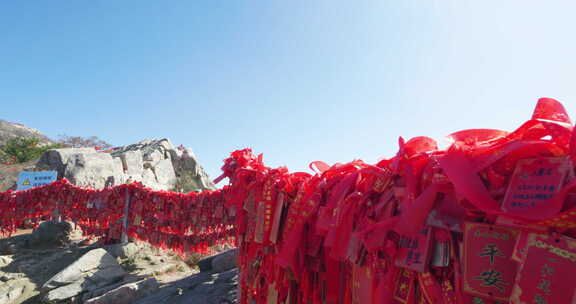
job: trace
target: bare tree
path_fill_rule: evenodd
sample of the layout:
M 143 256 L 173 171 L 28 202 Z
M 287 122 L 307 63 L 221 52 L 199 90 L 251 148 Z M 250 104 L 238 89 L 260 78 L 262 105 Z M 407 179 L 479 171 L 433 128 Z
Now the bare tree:
M 58 142 L 62 144 L 67 147 L 79 148 L 86 147 L 93 147 L 100 150 L 105 150 L 114 147 L 109 143 L 101 139 L 96 136 L 92 136 L 86 137 L 77 136 L 59 135 Z

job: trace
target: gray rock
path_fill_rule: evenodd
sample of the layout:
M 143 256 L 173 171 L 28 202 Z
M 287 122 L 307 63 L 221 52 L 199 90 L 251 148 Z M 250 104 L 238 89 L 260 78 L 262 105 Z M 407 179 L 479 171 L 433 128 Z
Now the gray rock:
M 128 259 L 132 259 L 136 257 L 142 250 L 142 246 L 138 246 L 136 243 L 130 242 L 131 243 L 121 244 L 113 244 L 105 247 L 105 248 L 113 257 L 117 258 Z
M 210 304 L 237 303 L 238 269 L 233 269 L 223 273 L 215 273 L 203 272 L 187 278 L 167 284 L 151 296 L 145 297 L 133 303 L 138 304 Z
M 218 255 L 213 258 L 211 262 L 212 266 L 212 271 L 217 272 L 224 272 L 234 268 L 237 266 L 237 261 L 238 249 L 232 249 Z
M 162 180 L 162 177 L 158 177 L 158 171 L 156 167 L 161 160 L 171 160 L 177 179 L 182 176 L 191 174 L 199 190 L 210 189 L 215 189 L 214 185 L 204 169 L 198 164 L 197 159 L 192 150 L 181 146 L 176 149 L 169 139 L 163 139 L 159 140 L 145 140 L 135 144 L 118 148 L 112 153 L 115 157 L 127 151 L 133 151 L 138 150 L 143 154 L 144 168 L 148 168 L 153 169 L 156 174 L 157 179 Z M 151 185 L 147 181 L 151 180 L 148 173 L 148 177 L 142 179 L 145 185 Z M 163 189 L 171 189 L 171 187 L 160 187 Z
M 79 259 L 47 281 L 42 287 L 43 292 L 50 290 L 46 296 L 46 300 L 63 299 L 75 296 L 83 292 L 97 289 L 109 284 L 115 283 L 127 274 L 113 257 L 105 249 L 99 248 L 90 251 L 85 254 Z
M 109 285 L 90 291 L 86 292 L 82 294 L 82 300 L 84 301 L 101 296 L 109 292 L 110 291 L 122 286 L 126 284 L 136 282 L 140 280 L 135 277 L 128 277 L 123 280 L 123 281 L 113 284 Z
M 156 177 L 157 182 L 162 185 L 174 185 L 176 182 L 176 175 L 174 169 L 172 165 L 172 161 L 168 159 L 163 159 L 158 162 L 154 168 L 154 172 Z
M 160 161 L 164 159 L 164 155 L 162 152 L 155 150 L 144 155 L 143 160 L 150 163 L 154 165 Z
M 127 151 L 120 154 L 120 158 L 122 161 L 124 171 L 126 175 L 136 177 L 141 177 L 143 174 L 143 159 L 141 151 Z
M 42 298 L 44 302 L 51 303 L 55 301 L 60 301 L 74 297 L 80 294 L 85 290 L 84 285 L 83 287 L 84 282 L 80 281 L 67 285 L 48 291 Z
M 24 291 L 24 287 L 22 286 L 18 286 L 2 285 L 4 286 L 0 286 L 0 304 L 7 304 L 14 303 L 16 299 L 22 295 Z
M 205 257 L 201 259 L 197 262 L 197 266 L 198 266 L 200 271 L 203 272 L 211 271 L 212 269 L 212 260 L 216 257 L 214 256 L 208 256 L 210 257 Z
M 100 188 L 122 184 L 130 177 L 134 181 L 138 181 L 155 190 L 173 190 L 180 180 L 187 183 L 186 191 L 210 189 L 216 188 L 204 170 L 198 163 L 192 151 L 183 147 L 175 148 L 169 139 L 147 140 L 127 146 L 115 148 L 110 154 L 99 152 L 92 148 L 74 148 L 50 150 L 44 153 L 36 168 L 46 170 L 57 170 L 59 178 L 66 178 L 76 185 Z
M 108 180 L 112 177 L 116 183 L 124 180 L 124 172 L 120 162 L 114 160 L 110 154 L 104 153 L 94 153 L 90 154 L 72 154 L 66 163 L 66 169 L 64 175 L 67 178 L 74 184 L 79 186 L 99 188 L 105 187 Z
M 48 247 L 59 247 L 67 245 L 71 243 L 70 237 L 72 230 L 72 226 L 70 223 L 66 222 L 46 221 L 48 222 L 42 222 L 32 233 L 30 237 L 30 246 L 35 248 L 39 247 L 43 248 Z
M 122 286 L 112 290 L 101 296 L 94 298 L 85 301 L 86 304 L 128 304 L 132 303 L 136 300 L 154 293 L 158 290 L 159 286 L 158 281 L 154 278 L 148 278 L 148 279 L 134 283 L 126 284 Z
M 0 256 L 0 267 L 3 267 L 9 265 L 11 262 L 12 264 L 13 258 L 10 256 Z
M 151 188 L 156 190 L 160 190 L 161 186 L 158 183 L 155 175 L 151 168 L 145 168 L 143 171 L 142 178 L 141 180 L 143 184 Z
M 36 166 L 39 169 L 50 170 L 54 170 L 58 172 L 58 178 L 62 178 L 66 176 L 65 175 L 66 165 L 68 161 L 73 155 L 82 154 L 94 154 L 98 152 L 92 148 L 67 148 L 65 149 L 57 149 L 49 150 L 44 153 L 39 161 Z

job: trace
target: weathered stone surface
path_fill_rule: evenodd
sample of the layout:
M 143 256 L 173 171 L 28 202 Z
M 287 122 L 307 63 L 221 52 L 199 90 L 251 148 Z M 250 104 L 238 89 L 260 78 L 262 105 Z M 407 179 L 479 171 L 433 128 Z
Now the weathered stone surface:
M 126 273 L 113 257 L 104 249 L 100 248 L 89 251 L 79 259 L 69 266 L 51 278 L 42 286 L 42 290 L 48 290 L 55 289 L 60 287 L 74 284 L 80 286 L 71 286 L 53 294 L 52 296 L 72 293 L 77 292 L 74 296 L 85 290 L 92 290 L 114 282 L 124 277 Z
M 10 256 L 0 256 L 0 267 L 3 267 L 10 264 L 13 260 L 14 259 Z
M 129 283 L 136 282 L 140 280 L 132 277 L 129 277 L 120 282 L 109 285 L 83 293 L 82 296 L 82 301 L 86 301 L 93 298 L 99 297 L 109 292 L 110 291 Z
M 154 172 L 156 177 L 157 182 L 162 185 L 174 185 L 176 182 L 176 176 L 171 160 L 167 159 L 163 159 L 158 162 L 154 168 Z
M 143 160 L 150 163 L 153 166 L 158 162 L 165 158 L 162 152 L 158 151 L 153 151 L 144 155 Z
M 123 167 L 126 175 L 134 177 L 142 177 L 144 169 L 143 166 L 143 159 L 141 151 L 127 151 L 119 155 L 122 161 Z
M 238 296 L 237 292 L 238 280 L 238 269 L 233 269 L 222 273 L 218 273 L 202 272 L 198 274 L 172 283 L 162 288 L 152 295 L 134 302 L 136 304 L 210 304 L 237 303 Z
M 211 261 L 212 267 L 212 271 L 217 272 L 224 272 L 236 267 L 237 265 L 237 261 L 238 249 L 232 249 L 215 256 Z
M 172 190 L 183 177 L 187 183 L 186 191 L 202 190 L 215 188 L 209 177 L 198 163 L 191 150 L 175 148 L 167 138 L 159 140 L 147 140 L 123 147 L 116 148 L 110 153 L 102 153 L 90 148 L 75 148 L 50 150 L 44 153 L 36 168 L 46 170 L 57 170 L 60 178 L 66 178 L 76 185 L 100 188 L 122 184 L 129 179 L 135 182 L 141 182 L 146 186 L 156 190 Z
M 203 272 L 207 272 L 212 270 L 212 260 L 216 257 L 214 256 L 210 256 L 201 259 L 197 262 L 197 266 L 198 266 L 200 271 Z
M 85 301 L 86 304 L 128 304 L 132 303 L 136 300 L 154 293 L 158 290 L 159 286 L 157 280 L 154 278 L 148 278 L 148 279 L 141 281 L 124 285 L 112 290 L 101 296 L 94 298 Z
M 48 222 L 42 222 L 33 232 L 30 237 L 30 246 L 35 247 L 58 247 L 66 245 L 70 243 L 70 235 L 72 231 L 72 226 L 70 223 L 66 222 L 46 221 Z
M 66 169 L 64 175 L 67 178 L 76 185 L 87 187 L 102 188 L 106 186 L 107 182 L 110 178 L 114 179 L 116 184 L 120 184 L 124 182 L 124 176 L 123 169 L 121 166 L 121 162 L 114 161 L 111 155 L 106 153 L 94 153 L 90 154 L 72 154 L 66 163 Z
M 168 138 L 159 140 L 145 140 L 135 144 L 118 148 L 112 153 L 115 156 L 128 151 L 141 151 L 144 163 L 144 168 L 149 168 L 154 169 L 161 160 L 170 160 L 177 178 L 187 175 L 192 175 L 194 179 L 194 183 L 197 185 L 199 190 L 208 189 L 215 189 L 215 186 L 202 167 L 198 164 L 197 159 L 192 150 L 182 146 L 175 148 Z M 154 170 L 157 178 L 158 176 L 158 171 Z M 143 178 L 144 181 L 150 178 Z M 144 182 L 145 186 L 149 184 Z
M 44 295 L 43 300 L 45 302 L 50 303 L 55 301 L 59 301 L 71 298 L 78 295 L 86 289 L 83 287 L 84 281 L 79 281 L 68 285 L 62 286 L 58 288 L 51 290 Z
M 143 171 L 142 178 L 141 180 L 143 184 L 153 189 L 158 190 L 161 188 L 160 185 L 158 185 L 155 174 L 154 173 L 151 168 L 145 168 Z
M 0 287 L 0 304 L 9 304 L 14 303 L 17 298 L 21 296 L 24 291 L 24 287 L 22 286 L 13 286 L 6 284 L 1 286 Z
M 49 150 L 44 153 L 39 161 L 36 166 L 37 168 L 42 169 L 47 169 L 54 170 L 58 172 L 58 178 L 65 177 L 65 173 L 66 165 L 68 161 L 73 155 L 80 154 L 94 154 L 98 152 L 92 148 L 70 148 L 68 149 L 57 149 Z
M 128 259 L 132 259 L 136 257 L 143 249 L 143 246 L 139 246 L 135 243 L 131 242 L 126 244 L 119 243 L 121 244 L 113 244 L 105 247 L 105 248 L 113 257 L 117 258 Z

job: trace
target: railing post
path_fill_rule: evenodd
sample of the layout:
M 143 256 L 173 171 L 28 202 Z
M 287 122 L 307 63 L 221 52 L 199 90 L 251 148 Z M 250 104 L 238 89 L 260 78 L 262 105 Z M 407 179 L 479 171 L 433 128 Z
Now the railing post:
M 130 192 L 128 188 L 126 189 L 124 215 L 122 222 L 122 227 L 121 242 L 124 244 L 128 243 L 128 221 L 129 217 L 130 201 Z

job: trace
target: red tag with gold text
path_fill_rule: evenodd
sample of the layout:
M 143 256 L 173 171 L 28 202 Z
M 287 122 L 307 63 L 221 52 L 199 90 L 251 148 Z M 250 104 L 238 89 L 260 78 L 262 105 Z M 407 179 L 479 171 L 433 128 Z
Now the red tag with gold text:
M 438 281 L 428 272 L 423 273 L 419 273 L 418 278 L 419 284 L 422 291 L 423 296 L 427 303 L 431 303 L 438 304 L 444 303 L 442 289 Z
M 406 269 L 400 269 L 398 272 L 395 283 L 396 283 L 393 294 L 393 303 L 400 303 L 404 304 L 409 303 L 413 299 L 415 292 L 414 288 L 415 286 L 415 275 L 416 273 L 410 270 Z
M 431 253 L 432 229 L 426 227 L 414 236 L 401 236 L 399 242 L 398 251 L 396 256 L 395 265 L 399 267 L 405 268 L 419 272 L 426 272 L 428 268 L 428 264 L 430 260 Z
M 464 234 L 464 272 L 464 281 L 463 283 L 464 291 L 472 295 L 494 300 L 507 302 L 513 286 L 517 268 L 517 264 L 511 258 L 519 231 L 513 229 L 501 226 L 473 223 L 466 223 Z
M 528 303 L 542 303 L 546 304 L 567 303 L 576 304 L 576 282 L 573 278 L 576 271 L 576 240 L 563 236 L 559 236 L 536 234 L 530 234 L 528 237 L 527 252 L 525 260 L 521 265 L 511 297 L 510 302 L 515 304 Z
M 566 157 L 526 159 L 518 161 L 516 168 L 512 177 L 502 205 L 502 209 L 511 214 L 533 219 L 540 219 L 550 215 L 549 211 L 551 199 L 558 193 L 562 186 L 566 176 L 570 168 L 570 160 Z

